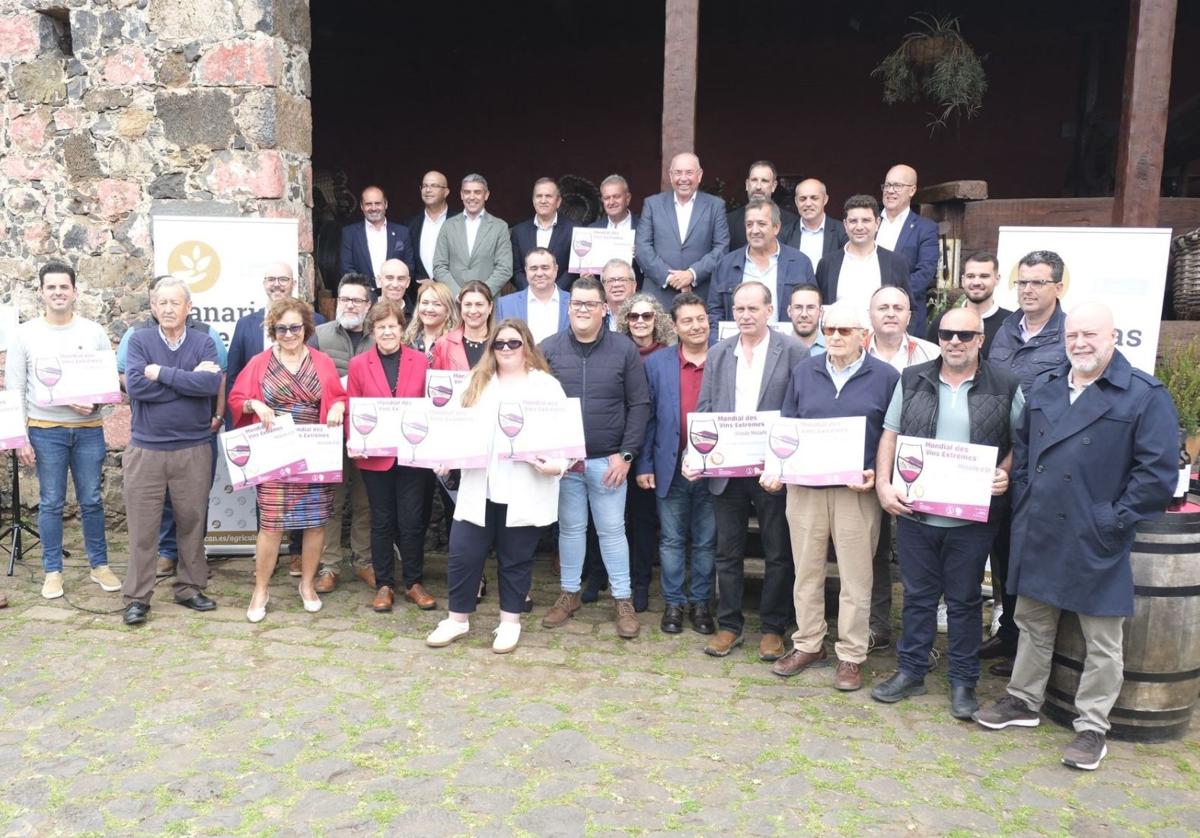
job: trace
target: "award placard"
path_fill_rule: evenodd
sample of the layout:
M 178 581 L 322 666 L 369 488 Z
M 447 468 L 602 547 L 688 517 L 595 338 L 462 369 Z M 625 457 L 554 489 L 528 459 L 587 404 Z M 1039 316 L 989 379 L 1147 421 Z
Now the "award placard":
M 612 230 L 600 228 L 574 227 L 572 234 L 571 249 L 567 272 L 577 274 L 601 274 L 605 265 L 614 258 L 621 259 L 632 264 L 634 256 L 635 230 Z
M 580 402 L 577 397 L 556 400 L 501 401 L 495 419 L 501 432 L 508 440 L 508 448 L 500 451 L 499 458 L 519 461 L 531 461 L 539 458 L 550 459 L 586 459 L 586 451 Z
M 303 469 L 281 479 L 285 482 L 302 483 L 339 483 L 343 481 L 344 427 L 333 427 L 323 424 L 301 424 L 294 427 L 305 457 L 305 464 Z
M 25 447 L 28 443 L 22 394 L 14 391 L 0 391 L 0 450 L 18 449 Z
M 991 489 L 998 456 L 997 447 L 908 436 L 898 436 L 893 483 L 906 489 L 907 499 L 914 511 L 976 522 L 987 522 L 992 496 Z
M 412 448 L 401 447 L 397 462 L 414 467 L 458 469 L 487 467 L 490 457 L 490 446 L 494 431 L 487 413 L 478 409 L 447 406 L 439 407 L 432 406 L 432 400 L 414 400 L 405 413 L 408 422 L 406 440 Z M 420 428 L 425 428 L 423 437 Z
M 33 401 L 40 406 L 63 406 L 75 404 L 119 403 L 121 399 L 115 352 L 111 349 L 62 351 L 56 354 L 34 357 L 32 367 Z
M 303 470 L 306 465 L 303 445 L 290 415 L 276 416 L 270 429 L 259 423 L 219 434 L 220 447 L 228 464 L 232 489 L 238 489 L 288 477 Z
M 764 467 L 767 474 L 776 474 L 782 483 L 814 487 L 829 486 L 861 485 L 864 459 L 866 418 L 859 416 L 814 419 L 780 418 L 771 423 L 768 433 Z
M 349 454 L 364 456 L 382 456 L 393 457 L 404 443 L 401 431 L 403 408 L 402 401 L 423 401 L 391 398 L 368 398 L 350 397 L 347 419 L 349 430 L 346 448 Z
M 700 470 L 703 477 L 734 477 L 757 476 L 763 473 L 768 426 L 780 417 L 779 411 L 761 411 L 749 413 L 691 413 L 687 414 L 688 442 L 686 457 L 689 467 Z

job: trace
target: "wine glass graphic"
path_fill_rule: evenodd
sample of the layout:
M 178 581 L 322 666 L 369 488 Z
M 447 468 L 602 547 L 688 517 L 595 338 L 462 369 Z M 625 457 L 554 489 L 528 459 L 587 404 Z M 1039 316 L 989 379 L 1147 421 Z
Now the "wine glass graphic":
M 429 428 L 429 422 L 426 410 L 419 408 L 409 408 L 403 415 L 401 421 L 401 430 L 404 437 L 413 447 L 410 462 L 416 462 L 415 450 L 417 445 L 426 438 Z
M 575 254 L 581 258 L 589 253 L 592 247 L 592 242 L 590 238 L 583 237 L 581 236 L 575 240 L 573 247 Z
M 917 443 L 904 442 L 900 445 L 897 454 L 897 469 L 900 476 L 906 485 L 906 492 L 911 493 L 911 488 L 922 472 L 924 456 L 922 446 Z
M 454 393 L 452 379 L 448 374 L 441 373 L 439 374 L 430 374 L 427 383 L 427 396 L 436 407 L 440 408 L 448 404 Z
M 510 440 L 510 457 L 515 456 L 515 438 L 522 430 L 524 423 L 523 411 L 519 402 L 501 402 L 498 411 L 498 423 L 501 430 Z
M 702 471 L 707 470 L 707 456 L 716 446 L 718 439 L 718 433 L 715 420 L 693 420 L 689 427 L 689 437 L 692 447 L 702 455 Z
M 354 428 L 362 437 L 362 451 L 365 453 L 367 447 L 366 436 L 378 425 L 378 416 L 374 407 L 368 406 L 358 411 L 352 411 L 351 423 Z
M 247 483 L 248 479 L 244 468 L 250 459 L 251 447 L 245 436 L 240 436 L 236 438 L 226 437 L 225 453 L 228 459 L 233 465 L 237 466 L 242 473 L 241 483 Z
M 53 402 L 53 387 L 62 379 L 62 370 L 60 360 L 56 357 L 43 357 L 36 360 L 34 366 L 35 378 L 48 389 L 49 401 Z
M 780 469 L 779 476 L 782 480 L 784 468 L 784 462 L 798 450 L 799 441 L 796 427 L 792 424 L 787 422 L 778 422 L 773 425 L 769 434 L 769 445 L 772 452 L 780 461 Z

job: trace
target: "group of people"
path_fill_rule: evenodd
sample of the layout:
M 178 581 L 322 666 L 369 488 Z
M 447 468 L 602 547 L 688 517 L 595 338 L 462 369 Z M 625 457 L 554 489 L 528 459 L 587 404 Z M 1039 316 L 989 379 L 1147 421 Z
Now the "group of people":
M 940 600 L 948 614 L 950 714 L 992 728 L 1037 725 L 1061 608 L 1079 613 L 1088 653 L 1076 700 L 1080 715 L 1064 763 L 1094 769 L 1104 756 L 1109 712 L 1121 687 L 1121 621 L 1134 607 L 1129 555 L 1136 523 L 1164 511 L 1176 485 L 1178 420 L 1168 393 L 1117 350 L 1111 312 L 1097 302 L 1063 312 L 1063 260 L 1050 250 L 1028 253 L 1016 268 L 1017 312 L 997 305 L 998 260 L 984 251 L 962 262 L 962 299 L 925 327 L 925 292 L 936 268 L 936 225 L 909 210 L 917 172 L 902 164 L 886 173 L 881 204 L 868 194 L 847 198 L 843 222 L 828 217 L 825 184 L 807 179 L 795 187 L 796 216 L 774 204 L 775 167 L 760 160 L 748 172 L 746 205 L 731 213 L 699 188 L 703 173 L 696 155 L 680 154 L 669 164 L 670 190 L 646 199 L 640 219 L 629 211 L 629 185 L 617 174 L 601 183 L 605 227 L 636 230 L 634 259 L 610 259 L 599 276 L 565 273 L 571 223 L 558 217 L 558 186 L 546 178 L 533 186 L 534 219 L 511 228 L 486 213 L 487 181 L 471 174 L 461 181 L 462 215 L 448 216 L 445 176 L 429 171 L 420 184 L 425 211 L 405 228 L 386 221 L 386 199 L 376 186 L 362 192 L 363 223 L 345 230 L 335 318 L 326 324 L 296 297 L 288 264 L 267 265 L 261 278 L 270 305 L 238 322 L 228 351 L 208 327 L 189 321 L 189 288 L 171 276 L 157 278 L 150 295 L 152 317 L 124 335 L 118 361 L 132 408 L 132 436 L 122 462 L 131 559 L 124 584 L 108 569 L 98 479 L 105 451 L 97 404 L 43 409 L 27 398 L 30 445 L 19 456 L 39 469 L 46 597 L 61 596 L 61 518 L 68 466 L 74 476 L 93 582 L 124 594 L 126 624 L 145 622 L 156 576 L 172 576 L 175 602 L 202 612 L 216 607 L 205 590 L 204 514 L 218 430 L 289 416 L 297 423 L 344 424 L 350 398 L 423 397 L 428 369 L 470 372 L 461 404 L 494 413 L 504 401 L 580 399 L 586 457 L 513 462 L 497 421 L 487 465 L 457 473 L 406 467 L 395 458 L 346 454 L 341 485 L 266 482 L 256 488 L 260 520 L 248 620 L 262 621 L 269 608 L 269 583 L 286 533 L 304 609 L 316 612 L 341 571 L 343 514 L 351 515 L 349 561 L 384 613 L 401 597 L 426 610 L 438 605 L 424 585 L 424 537 L 437 493 L 449 516 L 448 613 L 426 639 L 441 648 L 465 636 L 486 586 L 486 559 L 494 553 L 500 612 L 492 649 L 503 654 L 516 649 L 531 599 L 534 554 L 546 527 L 557 527 L 559 591 L 540 624 L 558 629 L 609 585 L 617 635 L 636 638 L 659 556 L 664 633 L 699 632 L 707 655 L 726 656 L 745 641 L 744 565 L 750 516 L 755 515 L 764 556 L 758 657 L 786 678 L 828 661 L 825 586 L 828 563 L 837 562 L 839 582 L 833 687 L 860 690 L 866 656 L 893 643 L 891 563 L 898 562 L 904 594 L 895 673 L 872 687 L 873 698 L 892 703 L 925 692 Z M 861 476 L 840 487 L 783 486 L 778 476 L 710 477 L 688 456 L 688 413 L 761 411 L 802 419 L 866 417 Z M 891 471 L 899 435 L 995 446 L 992 503 L 986 523 L 917 513 Z M 109 346 L 102 328 L 74 313 L 75 273 L 53 262 L 38 274 L 45 315 L 22 325 L 9 355 L 6 387 L 25 393 L 33 359 L 53 345 Z M 1003 618 L 993 637 L 982 643 L 982 580 L 988 557 Z M 1011 681 L 1001 699 L 981 710 L 975 692 L 982 656 Z M 733 334 L 717 341 L 718 325 L 732 321 Z

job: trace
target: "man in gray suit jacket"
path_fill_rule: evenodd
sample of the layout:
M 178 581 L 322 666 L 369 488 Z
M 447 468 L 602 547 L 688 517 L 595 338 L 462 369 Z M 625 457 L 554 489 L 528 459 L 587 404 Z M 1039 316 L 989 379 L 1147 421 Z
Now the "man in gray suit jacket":
M 468 174 L 462 181 L 460 195 L 464 210 L 462 214 L 450 218 L 445 221 L 439 234 L 434 254 L 434 279 L 449 286 L 455 297 L 466 283 L 475 279 L 486 284 L 495 297 L 513 275 L 513 260 L 508 224 L 502 220 L 487 213 L 484 208 L 489 195 L 486 178 L 478 174 Z
M 709 278 L 717 263 L 728 250 L 729 233 L 723 201 L 715 196 L 698 192 L 703 173 L 697 155 L 684 153 L 673 157 L 668 171 L 673 190 L 647 198 L 637 229 L 635 247 L 636 259 L 645 276 L 643 290 L 655 296 L 668 312 L 676 294 L 687 289 L 706 300 Z
M 757 516 L 765 558 L 765 568 L 760 605 L 762 628 L 759 656 L 763 661 L 775 661 L 784 655 L 783 634 L 791 620 L 791 601 L 794 577 L 784 497 L 766 492 L 755 477 L 708 478 L 708 488 L 712 494 L 717 531 L 718 631 L 704 652 L 721 658 L 743 642 L 744 617 L 742 611 L 745 540 L 752 505 Z M 696 412 L 751 412 L 781 409 L 791 381 L 791 371 L 810 351 L 796 339 L 769 328 L 774 314 L 771 289 L 759 281 L 747 281 L 738 286 L 733 295 L 733 314 L 740 332 L 716 344 L 707 356 Z M 701 474 L 684 462 L 683 475 L 696 480 Z

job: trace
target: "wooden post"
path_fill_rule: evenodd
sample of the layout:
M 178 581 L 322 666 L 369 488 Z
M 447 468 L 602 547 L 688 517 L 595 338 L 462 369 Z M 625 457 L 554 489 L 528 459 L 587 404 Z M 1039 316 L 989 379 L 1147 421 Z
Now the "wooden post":
M 666 0 L 664 52 L 662 128 L 661 145 L 662 169 L 662 186 L 665 190 L 670 185 L 665 171 L 670 158 L 677 153 L 694 151 L 699 14 L 699 0 Z
M 1112 222 L 1114 226 L 1153 227 L 1158 226 L 1164 143 L 1167 124 L 1176 5 L 1176 0 L 1130 0 L 1129 29 L 1125 68 L 1122 114 L 1118 139 L 1118 152 Z

